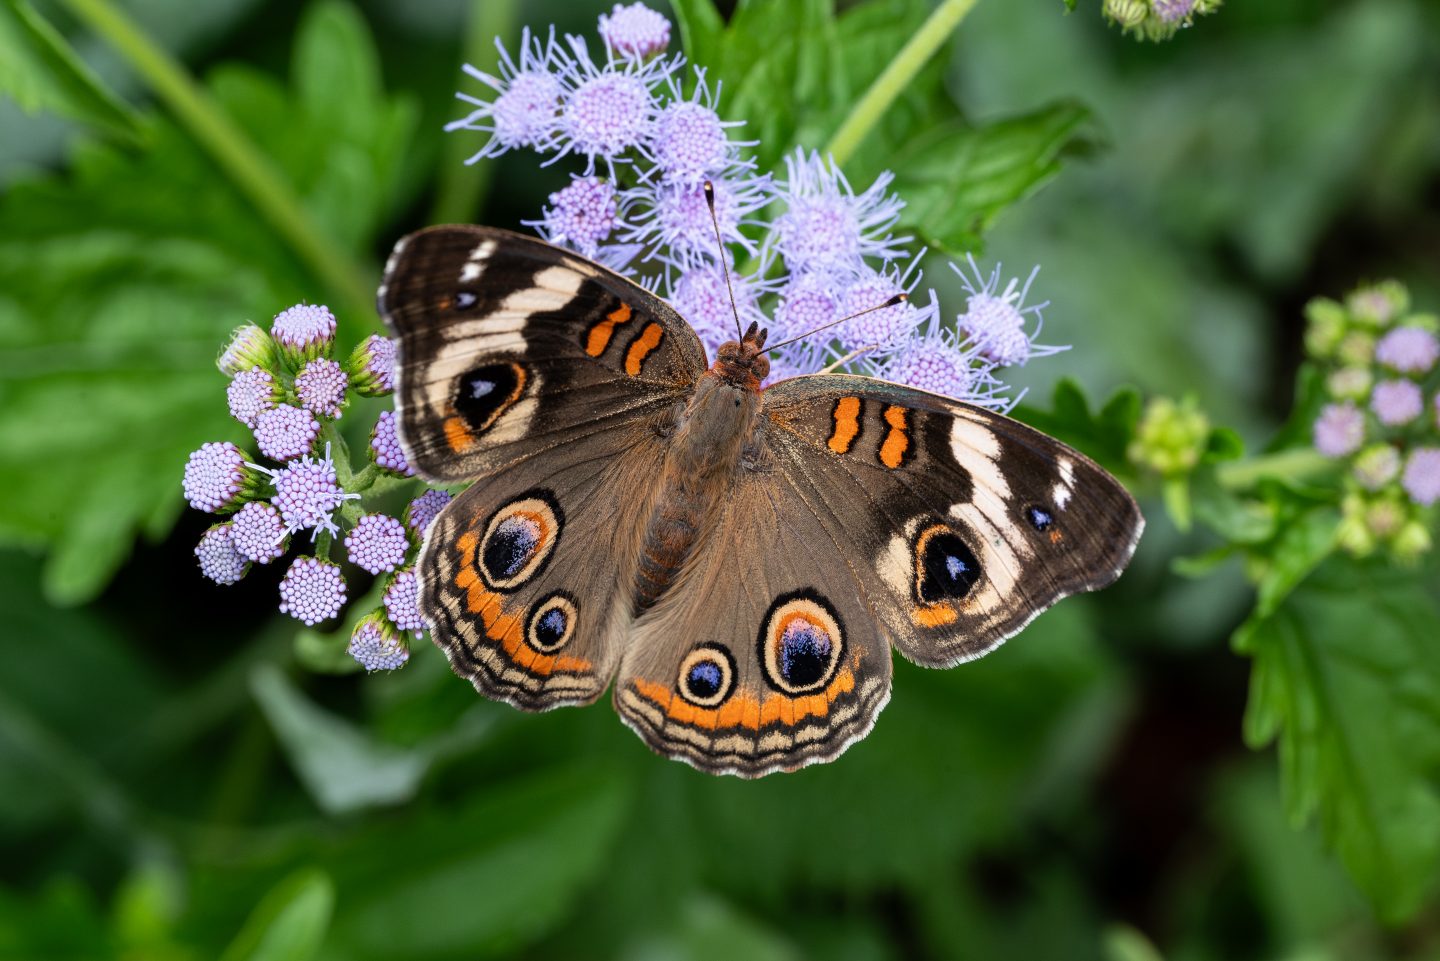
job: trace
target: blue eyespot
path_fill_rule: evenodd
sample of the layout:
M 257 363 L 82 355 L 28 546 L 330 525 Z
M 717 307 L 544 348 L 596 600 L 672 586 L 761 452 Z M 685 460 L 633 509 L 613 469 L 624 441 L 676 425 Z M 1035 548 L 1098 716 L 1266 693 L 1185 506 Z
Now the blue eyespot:
M 780 639 L 779 662 L 780 676 L 791 686 L 801 688 L 812 686 L 827 673 L 831 661 L 832 644 L 828 635 L 820 626 L 805 620 L 796 619 L 783 632 Z
M 485 524 L 485 531 L 476 555 L 476 566 L 486 585 L 492 590 L 508 593 L 516 590 L 539 574 L 552 555 L 563 530 L 564 522 L 558 506 L 549 491 L 535 490 L 505 504 L 494 513 Z
M 548 654 L 566 645 L 574 634 L 578 613 L 576 603 L 568 594 L 557 592 L 546 597 L 536 604 L 529 617 L 526 628 L 526 639 L 528 644 L 537 651 Z
M 1036 531 L 1043 532 L 1047 531 L 1053 524 L 1053 516 L 1049 511 L 1037 506 L 1030 506 L 1025 509 L 1026 519 Z
M 687 701 L 702 708 L 713 708 L 724 702 L 731 694 L 735 685 L 735 667 L 733 657 L 728 649 L 719 644 L 706 643 L 698 646 L 687 655 L 681 663 L 677 685 L 680 695 Z
M 692 666 L 687 676 L 688 687 L 691 693 L 701 698 L 712 697 L 721 690 L 723 676 L 722 669 L 718 664 L 712 661 L 700 661 Z
M 517 515 L 502 520 L 486 543 L 484 550 L 484 563 L 487 570 L 495 577 L 502 580 L 514 577 L 534 555 L 543 535 L 540 523 L 534 518 Z

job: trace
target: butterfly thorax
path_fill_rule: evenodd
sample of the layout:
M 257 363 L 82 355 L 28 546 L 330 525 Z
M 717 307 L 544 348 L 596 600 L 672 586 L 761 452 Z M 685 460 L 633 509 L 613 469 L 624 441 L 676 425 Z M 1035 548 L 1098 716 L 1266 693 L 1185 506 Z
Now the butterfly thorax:
M 716 525 L 722 504 L 743 467 L 747 447 L 753 442 L 762 401 L 758 387 L 735 383 L 720 369 L 726 352 L 723 346 L 715 367 L 700 377 L 671 434 L 659 494 L 647 521 L 634 593 L 634 607 L 637 615 L 650 607 L 674 582 L 688 557 Z

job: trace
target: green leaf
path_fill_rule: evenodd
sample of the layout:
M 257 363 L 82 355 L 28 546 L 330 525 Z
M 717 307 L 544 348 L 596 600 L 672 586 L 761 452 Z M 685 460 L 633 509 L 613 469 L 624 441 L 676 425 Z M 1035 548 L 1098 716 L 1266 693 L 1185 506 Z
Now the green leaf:
M 380 745 L 347 721 L 321 709 L 304 697 L 277 668 L 269 664 L 258 667 L 250 679 L 253 694 L 309 793 L 323 810 L 333 814 L 400 802 L 413 796 L 432 759 L 425 752 Z
M 317 955 L 329 926 L 335 902 L 334 885 L 326 874 L 313 870 L 303 870 L 281 881 L 256 907 L 221 957 L 221 961 L 307 961 Z
M 1253 748 L 1277 738 L 1286 807 L 1296 825 L 1317 814 L 1324 837 L 1383 916 L 1395 921 L 1412 915 L 1435 878 L 1440 853 L 1440 786 L 1434 776 L 1440 764 L 1440 645 L 1435 644 L 1435 625 L 1440 617 L 1434 571 L 1405 577 L 1390 569 L 1335 557 L 1264 612 L 1259 611 L 1236 633 L 1235 646 L 1255 658 L 1244 734 Z
M 37 176 L 15 182 L 0 198 L 0 481 L 9 495 L 0 503 L 0 542 L 49 547 L 44 592 L 55 603 L 80 603 L 94 596 L 126 559 L 137 532 L 161 537 L 178 514 L 180 473 L 188 453 L 206 441 L 233 440 L 253 449 L 253 441 L 226 413 L 223 378 L 212 364 L 229 330 L 248 320 L 263 322 L 296 301 L 326 302 L 333 293 L 307 273 L 254 208 L 189 137 L 165 119 L 148 118 L 143 153 L 88 142 L 78 145 L 65 176 Z M 415 121 L 411 101 L 382 94 L 373 42 L 350 7 L 324 2 L 308 10 L 296 49 L 296 92 L 250 68 L 219 67 L 210 81 L 214 96 L 281 169 L 336 244 L 369 258 L 381 224 L 415 189 L 401 182 L 401 161 Z M 340 350 L 376 328 L 376 318 L 341 311 Z
M 130 141 L 138 134 L 135 116 L 131 108 L 106 86 L 73 51 L 62 35 L 24 0 L 0 0 L 0 95 L 8 96 L 27 112 L 50 112 L 85 123 Z
M 1079 449 L 1113 472 L 1123 473 L 1128 471 L 1127 449 L 1134 434 L 1141 410 L 1141 396 L 1132 388 L 1123 388 L 1111 396 L 1098 414 L 1092 413 L 1089 402 L 1080 386 L 1071 378 L 1062 378 L 1056 385 L 1052 396 L 1051 409 L 1047 411 L 1021 404 L 1015 415 L 1027 423 Z
M 587 889 L 612 872 L 616 860 L 611 852 L 628 798 L 623 783 L 613 770 L 588 769 L 571 761 L 564 772 L 521 782 L 503 778 L 477 792 L 464 807 L 417 814 L 385 828 L 385 845 L 344 848 L 333 861 L 342 905 L 326 958 L 364 961 L 368 959 L 507 956 L 554 925 Z
M 958 120 L 931 128 L 898 149 L 892 159 L 896 190 L 908 203 L 900 225 L 914 230 L 928 243 L 953 256 L 978 249 L 981 236 L 1005 208 L 1033 194 L 1060 170 L 1062 157 L 1092 144 L 1090 110 L 1074 102 L 1063 102 L 1023 115 L 974 126 Z

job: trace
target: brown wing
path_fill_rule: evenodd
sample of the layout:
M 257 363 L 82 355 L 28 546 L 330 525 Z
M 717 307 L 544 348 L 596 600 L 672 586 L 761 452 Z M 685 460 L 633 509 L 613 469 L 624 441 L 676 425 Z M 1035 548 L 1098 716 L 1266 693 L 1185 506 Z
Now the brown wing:
M 693 331 L 660 299 L 607 269 L 542 241 L 498 229 L 470 226 L 441 226 L 421 231 L 400 240 L 390 258 L 378 298 L 379 311 L 400 338 L 398 405 L 402 437 L 411 463 L 426 477 L 447 482 L 473 480 L 520 460 L 598 431 L 640 421 L 684 398 L 706 366 L 703 348 Z
M 897 648 L 910 660 L 928 666 L 950 666 L 988 653 L 1061 597 L 1108 586 L 1123 572 L 1143 530 L 1143 517 L 1126 488 L 1090 459 L 1045 434 L 998 413 L 906 387 L 857 376 L 836 374 L 801 377 L 779 383 L 765 393 L 768 444 L 795 494 L 824 529 L 854 555 L 867 600 Z
M 695 553 L 676 583 L 635 626 L 616 681 L 614 700 L 621 717 L 655 750 L 706 771 L 753 777 L 833 759 L 870 730 L 889 695 L 891 675 L 890 647 L 865 599 L 862 573 L 854 566 L 849 539 L 827 528 L 808 508 L 780 470 L 743 471 L 728 494 L 720 520 Z

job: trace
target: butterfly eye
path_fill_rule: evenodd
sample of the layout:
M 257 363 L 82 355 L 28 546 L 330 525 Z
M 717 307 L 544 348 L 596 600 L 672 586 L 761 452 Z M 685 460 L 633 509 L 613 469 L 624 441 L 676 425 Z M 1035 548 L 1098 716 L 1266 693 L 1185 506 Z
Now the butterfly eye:
M 812 590 L 778 597 L 763 622 L 759 639 L 759 655 L 769 685 L 789 695 L 807 694 L 821 689 L 831 680 L 841 661 L 844 639 L 838 616 L 826 601 Z
M 943 525 L 934 525 L 922 531 L 917 538 L 915 548 L 915 570 L 917 599 L 923 604 L 933 604 L 965 597 L 980 579 L 982 571 L 978 558 L 953 530 Z
M 682 661 L 678 679 L 678 690 L 686 700 L 699 707 L 715 707 L 724 701 L 733 690 L 735 679 L 735 668 L 732 656 L 728 650 L 716 644 L 705 644 L 696 648 Z
M 1053 515 L 1048 511 L 1040 507 L 1032 505 L 1026 508 L 1024 512 L 1027 520 L 1034 529 L 1039 532 L 1045 532 L 1053 526 Z
M 455 292 L 451 300 L 451 308 L 457 310 L 468 310 L 474 307 L 478 302 L 478 297 L 476 293 L 470 290 L 462 289 Z

